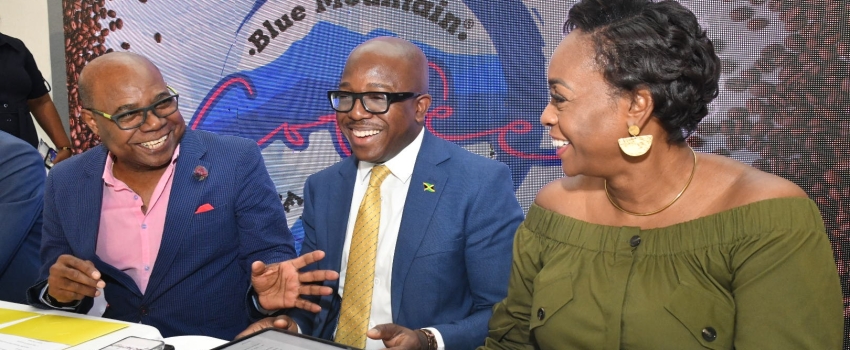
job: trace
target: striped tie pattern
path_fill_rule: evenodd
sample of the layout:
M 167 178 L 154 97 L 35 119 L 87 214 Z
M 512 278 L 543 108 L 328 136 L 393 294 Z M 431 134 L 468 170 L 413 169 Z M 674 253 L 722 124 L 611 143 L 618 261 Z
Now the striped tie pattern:
M 375 264 L 380 218 L 381 201 L 380 188 L 382 182 L 390 174 L 390 170 L 384 165 L 376 165 L 372 170 L 367 191 L 359 207 L 352 236 L 346 273 L 343 298 L 335 340 L 336 342 L 359 348 L 365 348 L 366 342 L 366 335 L 371 309 L 375 270 Z

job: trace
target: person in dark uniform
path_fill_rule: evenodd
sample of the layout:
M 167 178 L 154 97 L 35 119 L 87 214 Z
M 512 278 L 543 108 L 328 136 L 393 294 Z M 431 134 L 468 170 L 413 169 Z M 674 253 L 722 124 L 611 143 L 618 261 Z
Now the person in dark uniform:
M 38 144 L 38 137 L 30 113 L 34 116 L 37 122 L 46 133 L 56 147 L 57 153 L 54 163 L 59 162 L 71 156 L 71 143 L 60 120 L 58 112 L 49 95 L 49 91 L 32 55 L 21 40 L 0 33 L 0 129 L 23 140 L 37 148 Z

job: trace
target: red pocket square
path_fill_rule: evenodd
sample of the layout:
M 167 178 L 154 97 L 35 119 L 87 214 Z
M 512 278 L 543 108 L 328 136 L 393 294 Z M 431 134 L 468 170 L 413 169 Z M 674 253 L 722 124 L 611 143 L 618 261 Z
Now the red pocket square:
M 196 214 L 198 214 L 210 211 L 214 209 L 214 208 L 211 204 L 207 203 L 198 207 L 195 213 Z

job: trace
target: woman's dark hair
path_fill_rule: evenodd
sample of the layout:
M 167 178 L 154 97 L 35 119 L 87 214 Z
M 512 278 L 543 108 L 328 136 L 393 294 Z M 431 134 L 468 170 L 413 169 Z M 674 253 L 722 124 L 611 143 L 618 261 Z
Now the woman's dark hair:
M 675 1 L 654 2 L 647 0 L 582 0 L 570 9 L 564 32 L 576 29 L 590 35 L 597 53 L 596 61 L 608 83 L 620 91 L 631 91 L 644 87 L 650 90 L 654 103 L 654 115 L 660 119 L 669 136 L 668 141 L 679 142 L 684 140 L 683 129 L 689 135 L 708 112 L 707 105 L 717 96 L 720 71 L 720 63 L 713 46 L 693 13 Z

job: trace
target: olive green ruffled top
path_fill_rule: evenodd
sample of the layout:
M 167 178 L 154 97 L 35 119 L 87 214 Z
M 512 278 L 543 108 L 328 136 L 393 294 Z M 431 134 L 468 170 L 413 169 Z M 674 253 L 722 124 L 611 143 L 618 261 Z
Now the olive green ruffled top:
M 485 349 L 738 349 L 840 349 L 843 336 L 843 308 L 841 287 L 829 240 L 816 205 L 806 198 L 781 198 L 757 202 L 668 227 L 643 230 L 637 227 L 616 227 L 587 223 L 533 205 L 515 237 L 512 270 L 507 298 L 495 305 Z

